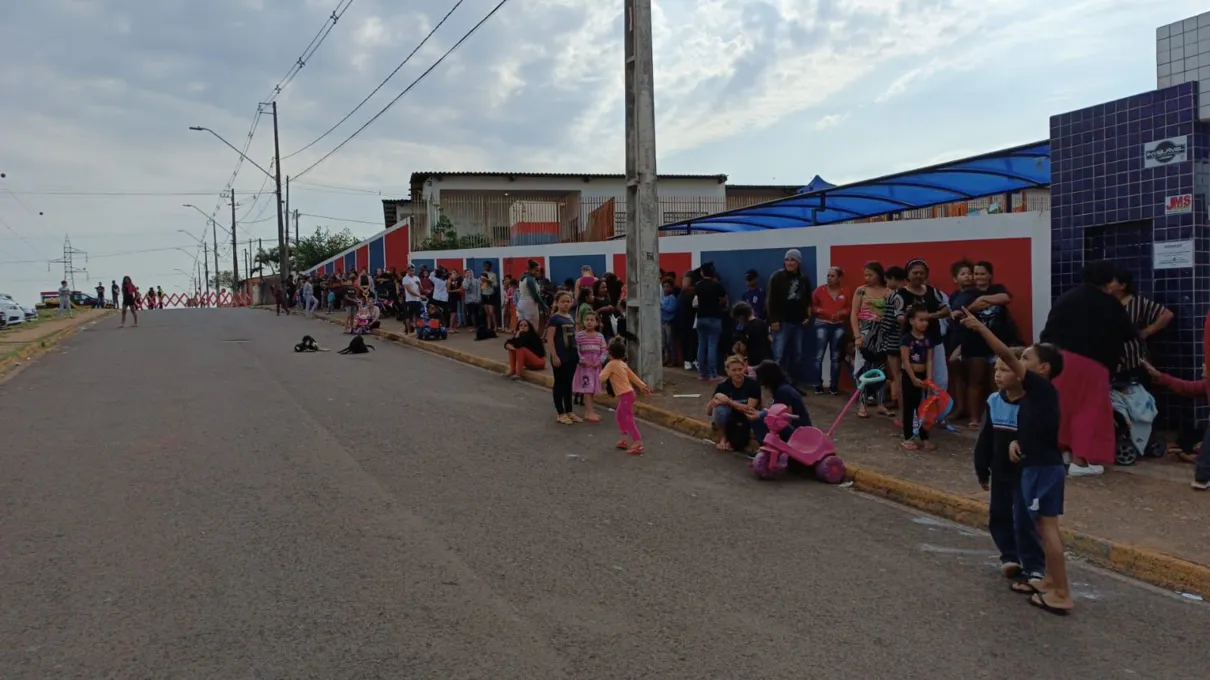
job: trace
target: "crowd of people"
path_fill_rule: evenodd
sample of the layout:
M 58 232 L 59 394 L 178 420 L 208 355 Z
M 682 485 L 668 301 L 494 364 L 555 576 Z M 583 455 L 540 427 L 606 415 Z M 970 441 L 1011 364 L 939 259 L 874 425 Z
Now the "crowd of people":
M 1104 261 L 1086 265 L 1083 284 L 1057 299 L 1036 344 L 1027 346 L 1012 317 L 1013 293 L 996 281 L 993 262 L 960 260 L 949 264 L 948 293 L 942 291 L 926 261 L 914 258 L 901 266 L 867 262 L 853 288 L 840 267 L 830 267 L 819 287 L 803 271 L 800 251 L 787 250 L 782 267 L 765 278 L 750 270 L 735 301 L 711 262 L 683 274 L 660 271 L 661 341 L 665 366 L 679 366 L 716 386 L 707 408 L 719 450 L 741 450 L 769 434 L 762 421 L 764 394 L 798 417 L 779 437 L 812 423 L 804 395 L 838 395 L 842 376 L 880 369 L 888 379 L 859 396 L 858 417 L 890 417 L 900 429 L 905 450 L 933 449 L 930 431 L 968 429 L 977 434 L 974 457 L 977 480 L 989 491 L 989 526 L 1014 590 L 1030 596 L 1030 603 L 1053 613 L 1068 613 L 1072 607 L 1058 529 L 1066 478 L 1096 475 L 1119 460 L 1123 433 L 1142 426 L 1139 404 L 1155 406 L 1149 388 L 1210 399 L 1210 369 L 1203 367 L 1203 381 L 1183 381 L 1159 372 L 1149 361 L 1147 341 L 1173 322 L 1173 312 L 1135 293 L 1132 274 Z M 299 277 L 276 290 L 279 313 L 298 305 L 311 314 L 323 301 L 328 312 L 344 307 L 348 332 L 377 327 L 383 314 L 395 317 L 420 339 L 439 339 L 460 329 L 472 329 L 480 340 L 506 333 L 510 378 L 520 379 L 524 371 L 552 371 L 556 422 L 566 425 L 601 422 L 595 400 L 603 392 L 615 397 L 619 447 L 634 455 L 645 451 L 634 416 L 636 391 L 650 391 L 627 364 L 626 285 L 611 272 L 599 277 L 586 265 L 578 278 L 552 283 L 538 262 L 530 260 L 521 278 L 499 277 L 488 261 L 480 272 L 408 267 L 317 278 Z M 1193 489 L 1210 489 L 1210 433 L 1199 448 L 1189 436 L 1171 452 L 1196 465 Z M 918 408 L 929 396 L 943 393 L 953 400 L 947 416 L 936 424 L 919 417 Z M 1210 357 L 1210 320 L 1208 316 L 1206 353 Z

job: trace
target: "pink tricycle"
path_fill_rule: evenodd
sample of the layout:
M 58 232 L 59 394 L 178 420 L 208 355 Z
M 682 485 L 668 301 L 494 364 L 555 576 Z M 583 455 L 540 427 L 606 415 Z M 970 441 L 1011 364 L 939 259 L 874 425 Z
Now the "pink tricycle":
M 780 434 L 796 417 L 784 404 L 774 404 L 765 411 L 764 421 L 769 431 L 751 464 L 753 470 L 760 479 L 773 479 L 785 472 L 791 459 L 812 469 L 816 478 L 830 484 L 839 484 L 845 479 L 845 464 L 836 454 L 836 449 L 831 437 L 846 413 L 866 387 L 887 380 L 882 370 L 875 369 L 864 373 L 858 378 L 854 393 L 826 433 L 814 427 L 806 426 L 795 429 L 787 441 L 782 440 Z

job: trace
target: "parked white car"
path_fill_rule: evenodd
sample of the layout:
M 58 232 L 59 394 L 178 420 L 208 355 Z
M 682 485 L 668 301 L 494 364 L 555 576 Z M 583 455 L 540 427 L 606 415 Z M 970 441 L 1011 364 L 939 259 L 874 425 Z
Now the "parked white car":
M 10 326 L 24 323 L 26 320 L 26 314 L 23 308 L 9 298 L 0 298 L 0 315 L 3 315 L 6 324 Z

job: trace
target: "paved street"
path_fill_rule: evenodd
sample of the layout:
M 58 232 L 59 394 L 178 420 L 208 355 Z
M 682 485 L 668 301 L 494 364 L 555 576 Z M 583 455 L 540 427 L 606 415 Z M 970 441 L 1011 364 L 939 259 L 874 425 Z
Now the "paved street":
M 988 537 L 841 489 L 805 480 L 758 484 L 739 460 L 643 422 L 649 455 L 632 459 L 613 450 L 613 425 L 558 427 L 548 392 L 375 338 L 376 354 L 295 354 L 291 348 L 305 332 L 334 350 L 348 342 L 334 326 L 252 310 L 170 310 L 142 315 L 143 327 L 119 329 L 113 316 L 78 334 L 39 362 L 0 384 L 0 553 L 0 678 L 272 678 L 361 679 L 734 678 L 745 679 L 1204 678 L 1210 608 L 1077 565 L 1078 612 L 1065 620 L 1034 610 L 998 576 Z

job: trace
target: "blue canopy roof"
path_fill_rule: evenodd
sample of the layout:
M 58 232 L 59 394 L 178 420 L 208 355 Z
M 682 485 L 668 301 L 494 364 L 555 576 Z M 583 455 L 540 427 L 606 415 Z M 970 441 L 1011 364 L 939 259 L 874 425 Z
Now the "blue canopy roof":
M 660 231 L 733 232 L 795 228 L 830 224 L 1036 188 L 1044 188 L 1050 186 L 1050 145 L 1048 141 L 1003 150 L 965 159 L 841 186 L 829 186 L 817 177 L 803 193 L 747 207 L 663 225 Z

